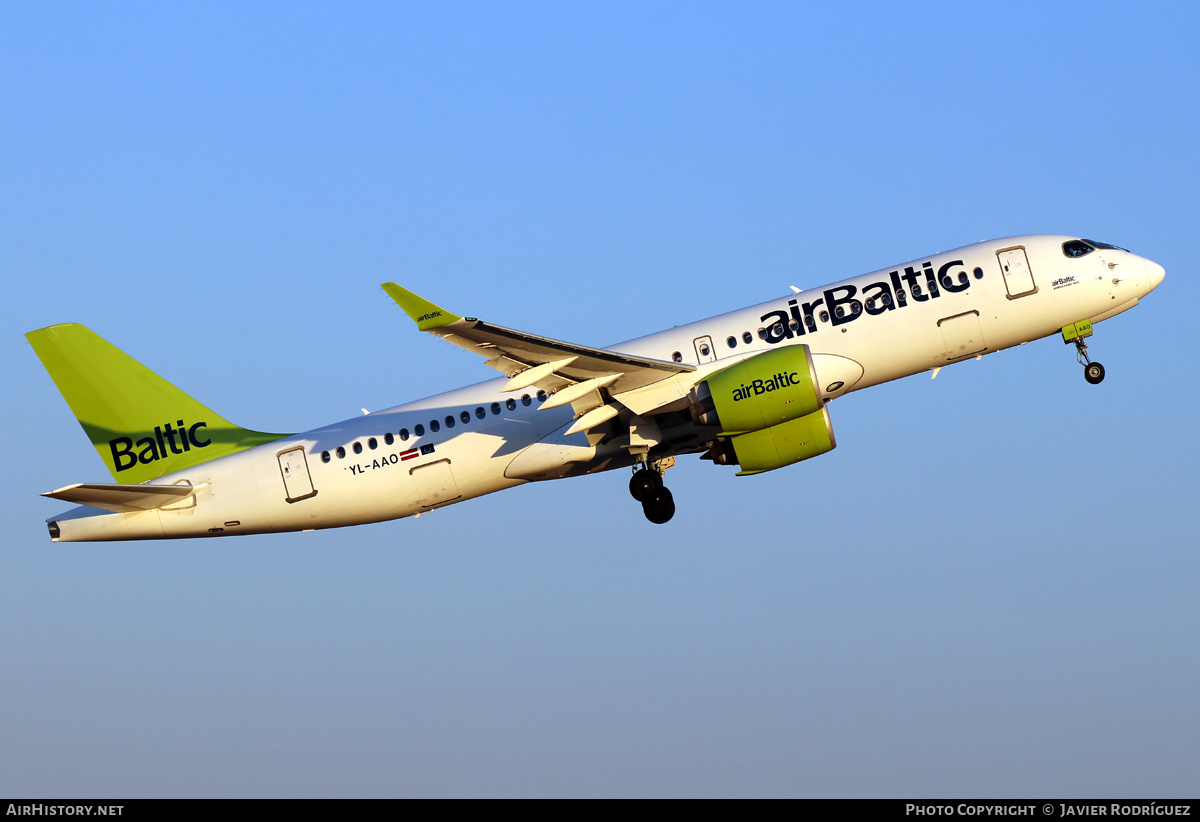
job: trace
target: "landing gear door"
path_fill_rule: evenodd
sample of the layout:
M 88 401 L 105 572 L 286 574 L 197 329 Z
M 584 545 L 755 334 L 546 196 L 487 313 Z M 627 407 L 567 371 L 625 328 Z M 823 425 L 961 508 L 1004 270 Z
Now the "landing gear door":
M 286 502 L 292 503 L 315 496 L 317 492 L 313 486 L 303 447 L 297 447 L 278 454 L 278 460 L 285 490 Z
M 1009 300 L 1031 294 L 1037 291 L 1024 247 L 1017 247 L 996 252 L 1006 286 Z

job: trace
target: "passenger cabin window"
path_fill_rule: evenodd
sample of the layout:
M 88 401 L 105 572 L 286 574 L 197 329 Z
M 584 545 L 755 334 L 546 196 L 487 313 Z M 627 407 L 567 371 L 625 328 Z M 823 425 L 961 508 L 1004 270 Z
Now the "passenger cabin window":
M 363 450 L 363 447 L 361 443 L 356 441 L 352 447 L 355 454 L 361 454 Z
M 752 343 L 753 339 L 751 332 L 745 331 L 742 335 L 743 342 L 747 344 Z
M 470 420 L 471 416 L 469 411 L 462 411 L 460 414 L 460 418 L 463 424 L 468 424 Z
M 417 424 L 414 429 L 415 436 L 419 437 L 424 436 L 425 432 L 424 424 Z M 405 440 L 407 438 L 402 436 Z
M 446 427 L 449 429 L 454 427 L 455 421 L 453 415 L 447 415 L 444 419 Z
M 377 449 L 378 443 L 376 438 L 373 437 L 368 439 L 368 447 L 372 450 Z
M 527 407 L 531 405 L 531 398 L 529 394 L 524 394 L 521 398 L 522 405 Z
M 727 339 L 727 344 L 730 349 L 735 348 L 737 344 L 736 338 L 733 336 L 729 336 Z
M 1063 243 L 1062 249 L 1065 256 L 1069 258 L 1076 258 L 1084 256 L 1090 253 L 1095 249 L 1085 241 L 1081 240 L 1072 240 L 1067 242 Z
M 401 441 L 407 441 L 409 438 L 409 432 L 407 428 L 402 428 L 399 433 Z M 419 433 L 423 433 L 423 428 L 418 425 L 417 428 Z
M 475 410 L 476 417 L 479 419 L 485 419 L 486 415 L 486 410 L 482 407 L 477 407 Z M 497 409 L 498 412 L 498 406 Z
M 491 411 L 493 415 L 499 415 L 501 412 L 501 405 L 497 402 L 493 402 L 491 405 Z
M 536 395 L 539 402 L 544 402 L 547 398 L 547 393 L 543 390 L 539 390 Z
M 429 429 L 431 433 L 437 433 L 440 429 L 440 423 L 435 419 L 431 420 L 429 425 Z
M 671 357 L 674 362 L 678 363 L 682 362 L 683 357 L 680 351 L 676 351 L 672 353 Z
M 387 432 L 384 437 L 385 444 L 391 446 L 394 442 L 394 436 L 391 432 Z
M 512 398 L 508 398 L 505 402 L 505 406 L 507 410 L 512 411 L 516 409 L 516 400 Z
M 324 464 L 330 462 L 331 456 L 329 451 L 323 451 L 321 455 L 321 459 Z
M 338 446 L 335 452 L 339 459 L 345 458 L 346 452 L 344 447 Z

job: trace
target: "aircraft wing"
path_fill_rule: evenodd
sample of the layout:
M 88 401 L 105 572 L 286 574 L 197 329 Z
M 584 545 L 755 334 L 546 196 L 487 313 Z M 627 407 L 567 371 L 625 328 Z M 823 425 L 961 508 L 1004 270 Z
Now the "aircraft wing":
M 614 398 L 636 414 L 650 413 L 656 408 L 685 394 L 691 382 L 684 376 L 696 370 L 694 365 L 653 359 L 556 340 L 490 324 L 476 318 L 455 315 L 394 283 L 385 283 L 382 287 L 417 324 L 419 329 L 433 334 L 455 345 L 487 358 L 486 364 L 510 378 L 503 391 L 518 391 L 532 386 L 552 394 L 540 407 L 547 409 L 571 403 L 577 419 L 570 432 L 588 430 L 616 416 L 622 410 L 608 401 Z M 660 383 L 665 391 L 652 388 Z
M 679 374 L 694 371 L 696 366 L 647 358 L 560 341 L 490 324 L 476 318 L 453 315 L 393 282 L 381 286 L 417 324 L 418 328 L 487 358 L 487 365 L 511 378 L 504 390 L 515 391 L 533 385 L 552 393 L 589 381 L 604 381 L 603 386 L 614 394 L 637 389 Z

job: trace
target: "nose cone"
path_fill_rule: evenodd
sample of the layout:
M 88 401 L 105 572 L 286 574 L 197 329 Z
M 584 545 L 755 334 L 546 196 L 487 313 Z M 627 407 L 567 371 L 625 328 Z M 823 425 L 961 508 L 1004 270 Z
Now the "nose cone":
M 1165 269 L 1160 265 L 1144 258 L 1144 263 L 1149 282 L 1149 286 L 1147 293 L 1155 289 L 1163 280 L 1165 276 Z

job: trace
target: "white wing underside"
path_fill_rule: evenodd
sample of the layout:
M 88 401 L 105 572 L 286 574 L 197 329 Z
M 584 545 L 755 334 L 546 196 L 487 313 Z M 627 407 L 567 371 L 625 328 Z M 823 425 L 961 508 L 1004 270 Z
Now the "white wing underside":
M 503 390 L 516 391 L 535 386 L 551 395 L 541 406 L 547 409 L 570 403 L 577 417 L 571 432 L 588 430 L 619 414 L 621 410 L 612 400 L 637 414 L 646 414 L 687 394 L 695 366 L 647 358 L 550 339 L 494 325 L 472 318 L 461 318 L 454 322 L 428 330 L 446 341 L 487 358 L 486 364 L 510 378 Z
M 534 386 L 549 395 L 541 404 L 540 409 L 551 409 L 570 403 L 576 417 L 566 434 L 588 431 L 625 412 L 631 429 L 639 425 L 649 428 L 643 417 L 686 396 L 694 379 L 695 365 L 670 362 L 560 341 L 486 323 L 475 318 L 456 315 L 392 282 L 381 286 L 417 324 L 418 328 L 486 358 L 486 364 L 510 378 L 502 391 L 520 391 Z

